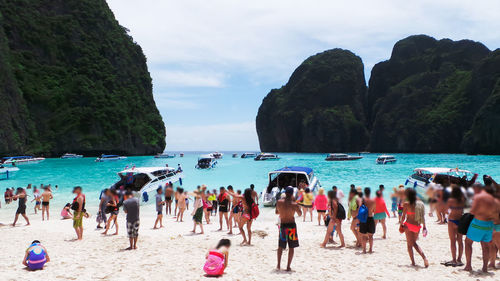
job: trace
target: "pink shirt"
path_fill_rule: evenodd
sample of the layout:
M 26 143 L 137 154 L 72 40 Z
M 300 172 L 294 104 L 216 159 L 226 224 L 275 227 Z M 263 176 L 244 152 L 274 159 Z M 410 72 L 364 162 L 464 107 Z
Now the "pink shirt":
M 315 208 L 318 210 L 327 210 L 328 206 L 328 201 L 327 196 L 323 194 L 324 195 L 317 195 L 314 202 Z

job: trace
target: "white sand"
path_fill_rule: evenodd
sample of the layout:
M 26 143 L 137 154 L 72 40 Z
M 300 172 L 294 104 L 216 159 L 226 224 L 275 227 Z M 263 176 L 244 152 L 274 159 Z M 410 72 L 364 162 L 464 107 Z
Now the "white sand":
M 449 244 L 447 227 L 435 224 L 433 218 L 428 219 L 429 236 L 419 241 L 430 262 L 430 268 L 423 268 L 423 262 L 415 251 L 418 267 L 411 267 L 404 236 L 399 234 L 395 219 L 388 220 L 388 239 L 382 241 L 380 224 L 377 230 L 373 255 L 360 255 L 359 249 L 352 248 L 354 237 L 345 222 L 344 230 L 348 247 L 343 249 L 320 249 L 319 244 L 324 237 L 325 227 L 316 223 L 298 221 L 299 245 L 292 266 L 294 272 L 275 271 L 278 233 L 276 224 L 277 220 L 273 209 L 264 209 L 253 227 L 254 231 L 264 231 L 269 235 L 263 239 L 254 235 L 253 246 L 239 246 L 241 236 L 229 236 L 224 232 L 217 232 L 218 221 L 205 227 L 205 235 L 189 235 L 192 228 L 191 216 L 187 216 L 185 223 L 176 223 L 172 216 L 164 219 L 165 229 L 153 230 L 155 215 L 153 205 L 141 207 L 141 224 L 138 250 L 123 251 L 128 245 L 126 234 L 124 212 L 119 212 L 120 230 L 118 236 L 102 236 L 95 228 L 95 216 L 84 221 L 84 241 L 74 242 L 75 235 L 71 220 L 59 220 L 59 210 L 53 210 L 53 219 L 42 223 L 40 214 L 35 216 L 31 208 L 28 213 L 33 225 L 25 227 L 22 217 L 15 228 L 6 225 L 0 226 L 0 280 L 162 280 L 194 280 L 205 279 L 202 268 L 207 250 L 222 238 L 230 238 L 232 242 L 229 264 L 223 279 L 232 280 L 325 280 L 329 279 L 360 280 L 500 280 L 500 270 L 485 275 L 479 272 L 482 264 L 479 244 L 474 244 L 473 261 L 474 273 L 467 273 L 460 268 L 444 267 L 440 262 L 450 260 Z M 43 271 L 29 272 L 20 264 L 26 248 L 33 239 L 39 239 L 48 250 L 52 260 Z M 12 223 L 15 204 L 0 208 L 0 224 Z M 282 262 L 286 267 L 287 251 Z

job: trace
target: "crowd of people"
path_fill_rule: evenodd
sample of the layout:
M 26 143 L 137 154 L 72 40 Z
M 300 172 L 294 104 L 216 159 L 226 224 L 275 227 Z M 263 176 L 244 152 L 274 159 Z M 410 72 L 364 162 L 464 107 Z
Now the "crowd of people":
M 399 232 L 405 234 L 408 254 L 412 265 L 415 265 L 414 250 L 421 256 L 424 266 L 428 267 L 429 263 L 424 251 L 417 242 L 420 234 L 427 236 L 425 205 L 418 196 L 415 189 L 402 186 L 395 188 L 390 196 L 392 206 L 389 210 L 384 199 L 385 186 L 381 185 L 374 192 L 370 187 L 362 188 L 351 185 L 348 195 L 344 203 L 344 193 L 334 185 L 331 190 L 319 189 L 316 194 L 300 182 L 298 188 L 288 187 L 283 190 L 277 203 L 275 211 L 279 219 L 279 236 L 277 256 L 277 268 L 281 269 L 281 255 L 288 246 L 288 260 L 286 269 L 290 271 L 295 248 L 299 246 L 296 215 L 302 218 L 302 222 L 317 220 L 318 225 L 325 225 L 325 236 L 319 245 L 325 249 L 329 243 L 334 243 L 335 232 L 340 241 L 339 248 L 346 247 L 343 231 L 343 222 L 349 219 L 349 229 L 355 237 L 355 247 L 361 250 L 364 255 L 374 251 L 374 237 L 378 225 L 381 224 L 381 239 L 387 239 L 387 219 L 393 217 L 399 225 Z M 428 214 L 430 218 L 436 216 L 436 223 L 448 226 L 451 261 L 443 262 L 444 266 L 464 266 L 465 270 L 471 271 L 472 245 L 475 241 L 481 243 L 483 262 L 483 271 L 487 273 L 488 267 L 496 267 L 495 262 L 500 245 L 500 186 L 490 177 L 484 176 L 484 183 L 475 183 L 469 192 L 462 187 L 453 185 L 444 188 L 436 185 L 430 185 L 427 193 L 431 210 Z M 214 217 L 218 219 L 219 231 L 226 230 L 228 234 L 235 234 L 232 229 L 237 228 L 242 238 L 241 245 L 252 245 L 252 226 L 259 213 L 259 197 L 253 185 L 242 191 L 229 186 L 210 191 L 205 185 L 199 186 L 191 192 L 168 185 L 157 187 L 155 201 L 156 218 L 153 229 L 163 228 L 163 214 L 175 217 L 177 222 L 182 222 L 192 200 L 193 206 L 191 213 L 193 224 L 193 233 L 204 233 L 203 224 L 210 224 Z M 119 226 L 118 219 L 120 208 L 126 213 L 126 228 L 130 245 L 129 250 L 137 249 L 140 221 L 140 201 L 130 190 L 118 189 L 106 189 L 101 192 L 96 220 L 98 229 L 104 228 L 103 235 L 107 235 L 110 229 L 114 228 L 113 236 L 118 234 Z M 41 211 L 43 220 L 49 220 L 50 213 L 49 208 L 53 195 L 51 186 L 17 188 L 14 194 L 10 188 L 4 194 L 6 204 L 18 201 L 18 206 L 13 223 L 14 227 L 20 214 L 29 223 L 29 219 L 26 214 L 27 190 L 33 189 L 34 212 Z M 83 228 L 82 219 L 89 216 L 85 208 L 86 199 L 81 187 L 77 186 L 72 190 L 75 195 L 72 203 L 65 204 L 60 215 L 64 219 L 72 219 L 78 241 L 83 239 Z M 226 266 L 230 243 L 222 239 L 218 245 L 207 254 L 206 272 L 219 272 L 222 262 Z M 30 247 L 47 252 L 40 243 L 35 241 Z M 465 214 L 465 209 L 470 206 L 470 212 Z M 465 248 L 465 264 L 462 262 Z M 216 271 L 213 266 L 220 266 Z M 318 217 L 313 215 L 314 209 Z

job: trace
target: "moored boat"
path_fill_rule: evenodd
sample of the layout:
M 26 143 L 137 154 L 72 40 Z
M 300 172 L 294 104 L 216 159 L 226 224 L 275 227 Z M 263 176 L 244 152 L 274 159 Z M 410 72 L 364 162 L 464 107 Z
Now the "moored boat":
M 153 157 L 155 158 L 175 158 L 176 156 L 176 154 L 172 154 L 165 153 L 161 154 L 158 154 Z
M 239 155 L 237 153 L 233 153 L 232 156 L 234 158 L 238 158 Z
M 390 155 L 379 155 L 376 160 L 376 164 L 388 164 L 395 163 L 397 160 L 394 156 Z
M 112 155 L 108 155 L 102 154 L 100 157 L 96 158 L 95 162 L 104 162 L 117 161 L 127 159 L 127 157 L 126 156 Z
M 66 153 L 60 157 L 62 158 L 60 159 L 68 159 L 83 158 L 83 155 L 81 155 L 70 153 Z
M 247 153 L 243 153 L 241 156 L 241 158 L 255 158 L 257 156 L 256 153 L 250 152 L 245 152 Z
M 277 160 L 281 159 L 277 155 L 269 153 L 262 153 L 258 155 L 253 159 L 256 161 L 276 160 Z
M 328 156 L 324 159 L 327 161 L 345 161 L 358 160 L 364 158 L 361 156 L 352 156 L 347 154 L 339 153 L 334 153 L 327 155 Z
M 45 160 L 46 159 L 42 157 L 26 156 L 10 156 L 8 157 L 3 157 L 2 160 L 4 160 L 0 163 L 6 165 L 12 164 L 10 165 L 25 164 L 34 164 L 39 163 Z
M 216 164 L 217 166 L 217 162 L 216 160 L 211 153 L 207 155 L 201 155 L 198 159 L 197 165 L 194 167 L 197 169 L 210 169 L 215 168 Z
M 214 152 L 210 154 L 216 159 L 222 159 L 223 155 L 223 153 L 218 152 Z

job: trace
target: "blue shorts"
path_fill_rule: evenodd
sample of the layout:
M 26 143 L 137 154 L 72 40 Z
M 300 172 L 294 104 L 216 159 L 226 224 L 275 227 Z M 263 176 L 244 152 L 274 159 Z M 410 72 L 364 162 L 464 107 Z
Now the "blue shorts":
M 478 242 L 491 242 L 493 233 L 493 228 L 494 224 L 493 221 L 482 221 L 475 218 L 471 221 L 471 223 L 467 232 L 467 238 L 468 238 L 473 241 Z

